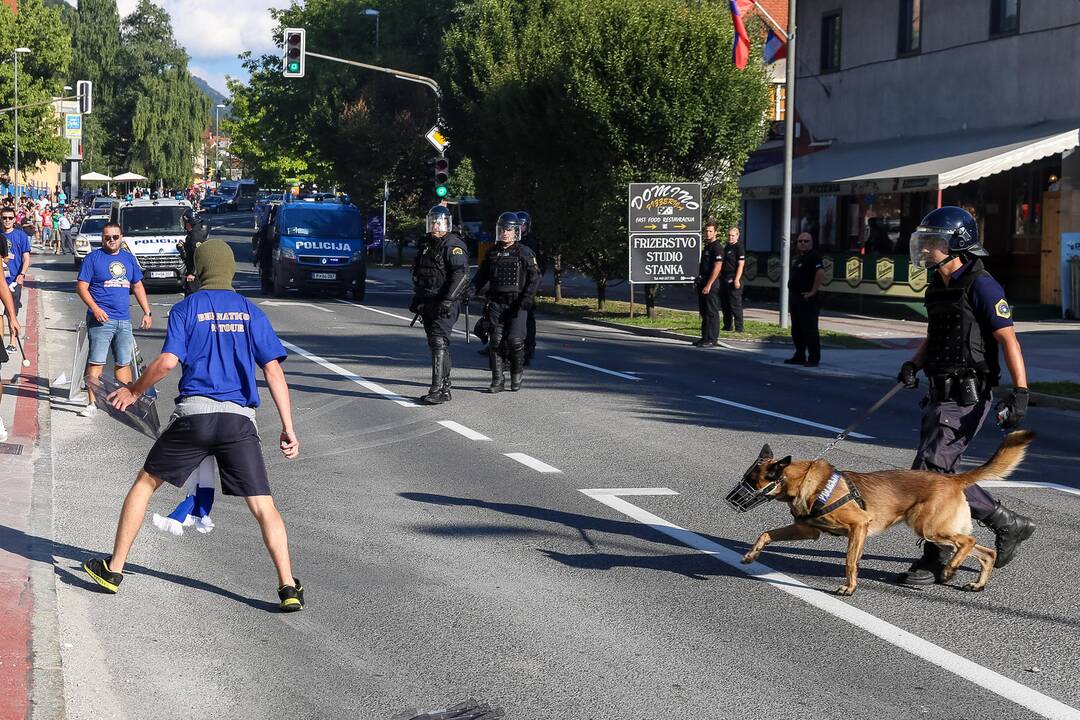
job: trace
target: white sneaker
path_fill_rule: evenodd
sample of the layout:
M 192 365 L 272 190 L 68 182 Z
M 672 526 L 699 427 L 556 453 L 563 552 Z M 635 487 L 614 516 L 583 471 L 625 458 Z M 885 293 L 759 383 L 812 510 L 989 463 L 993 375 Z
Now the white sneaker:
M 8 434 L 5 426 L 1 418 L 0 421 L 0 442 L 5 442 L 8 438 Z
M 84 407 L 78 414 L 80 417 L 87 418 L 94 418 L 99 410 L 95 405 L 91 404 Z

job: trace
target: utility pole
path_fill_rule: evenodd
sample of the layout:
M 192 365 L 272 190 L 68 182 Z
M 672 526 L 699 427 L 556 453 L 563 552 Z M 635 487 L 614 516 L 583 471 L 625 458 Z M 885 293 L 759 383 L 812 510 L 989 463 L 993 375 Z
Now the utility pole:
M 382 260 L 381 265 L 386 266 L 386 257 L 387 231 L 386 223 L 387 219 L 387 204 L 389 195 L 388 184 L 388 180 L 384 180 L 383 206 L 382 221 L 382 229 L 381 250 Z
M 788 307 L 789 298 L 788 283 L 791 261 L 792 170 L 795 108 L 796 26 L 796 0 L 789 0 L 788 19 L 785 94 L 784 165 L 784 176 L 782 210 L 781 256 L 782 270 L 780 289 L 780 326 L 786 329 L 790 326 Z

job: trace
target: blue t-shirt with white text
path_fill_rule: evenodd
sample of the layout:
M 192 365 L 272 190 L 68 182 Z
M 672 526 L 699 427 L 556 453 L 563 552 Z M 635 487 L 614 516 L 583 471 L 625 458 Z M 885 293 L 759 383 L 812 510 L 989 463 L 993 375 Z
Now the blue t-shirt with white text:
M 110 320 L 130 320 L 130 302 L 131 286 L 143 279 L 143 273 L 135 257 L 123 248 L 115 254 L 109 254 L 101 247 L 89 253 L 83 261 L 78 276 L 78 281 L 88 282 L 90 295 L 101 309 L 108 314 Z M 88 319 L 93 317 L 93 313 L 88 309 Z
M 288 355 L 265 314 L 242 296 L 232 290 L 202 290 L 194 293 L 172 307 L 169 314 L 166 337 L 162 352 L 176 355 L 183 367 L 178 398 L 200 396 L 234 403 L 247 407 L 258 407 L 259 399 L 255 373 L 255 366 L 262 367 L 274 360 L 282 361 Z
M 8 254 L 6 280 L 9 285 L 22 270 L 23 260 L 23 253 L 31 253 L 31 243 L 28 235 L 22 229 L 16 228 L 9 233 L 4 233 L 8 247 Z

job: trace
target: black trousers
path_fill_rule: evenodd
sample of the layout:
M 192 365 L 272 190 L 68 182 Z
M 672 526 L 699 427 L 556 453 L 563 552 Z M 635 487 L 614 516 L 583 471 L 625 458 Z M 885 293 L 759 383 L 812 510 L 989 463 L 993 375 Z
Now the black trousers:
M 791 316 L 791 334 L 795 349 L 795 357 L 805 359 L 814 362 L 820 362 L 820 345 L 819 318 L 820 304 L 814 297 L 809 300 L 804 299 L 798 294 L 793 293 L 789 300 L 789 308 Z
M 721 278 L 719 282 L 721 291 L 720 296 L 723 315 L 723 331 L 729 331 L 733 329 L 737 332 L 742 332 L 744 328 L 742 295 L 743 291 L 742 287 L 735 288 L 733 279 Z
M 507 304 L 490 301 L 485 307 L 485 313 L 492 325 L 489 338 L 489 348 L 505 358 L 509 357 L 513 346 L 520 345 L 523 349 L 527 332 L 527 320 L 528 312 L 514 304 Z
M 525 348 L 526 356 L 530 358 L 534 355 L 536 344 L 536 327 L 535 310 L 531 309 L 527 312 L 526 327 Z
M 927 404 L 921 424 L 920 439 L 912 469 L 933 471 L 949 474 L 957 473 L 964 452 L 983 424 L 989 412 L 992 402 L 989 397 L 969 406 L 962 406 L 953 401 Z M 978 521 L 985 520 L 995 509 L 995 499 L 984 489 L 975 484 L 965 488 L 965 496 L 971 509 L 971 516 Z
M 458 319 L 460 312 L 460 303 L 456 302 L 451 304 L 449 317 L 439 318 L 439 301 L 425 302 L 421 309 L 421 317 L 424 329 L 429 339 L 433 336 L 439 336 L 449 341 L 452 335 L 454 326 Z
M 721 303 L 720 282 L 717 282 L 708 294 L 701 294 L 703 286 L 695 285 L 699 303 L 699 313 L 701 317 L 701 338 L 702 342 L 710 343 L 717 342 L 719 337 Z

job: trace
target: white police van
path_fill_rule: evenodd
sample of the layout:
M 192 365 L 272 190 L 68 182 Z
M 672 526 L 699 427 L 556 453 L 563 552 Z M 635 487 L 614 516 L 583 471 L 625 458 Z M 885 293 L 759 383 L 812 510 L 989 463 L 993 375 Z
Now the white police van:
M 126 247 L 137 259 L 143 272 L 143 284 L 147 286 L 178 288 L 182 286 L 184 265 L 178 246 L 186 237 L 183 219 L 186 213 L 192 212 L 192 205 L 186 200 L 142 198 L 123 202 L 119 205 L 118 216 Z

